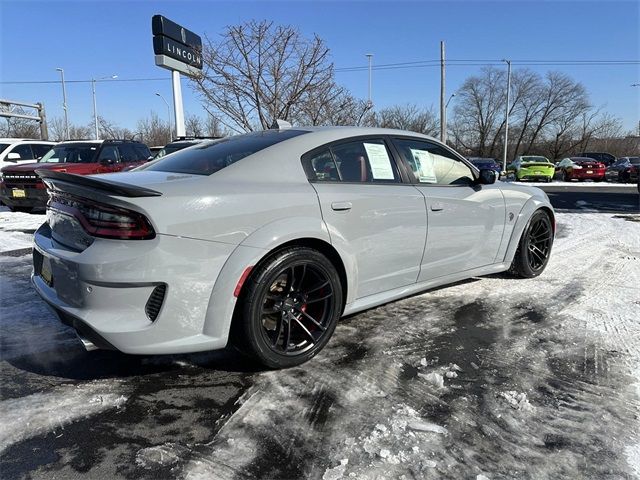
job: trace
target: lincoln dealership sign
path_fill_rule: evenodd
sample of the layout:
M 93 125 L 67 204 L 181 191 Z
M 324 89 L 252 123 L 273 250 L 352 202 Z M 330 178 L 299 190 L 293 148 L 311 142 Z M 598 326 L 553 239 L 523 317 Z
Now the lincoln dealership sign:
M 155 56 L 155 61 L 156 65 L 172 70 L 176 70 L 189 75 L 195 75 L 197 71 L 202 69 L 202 41 L 200 36 L 192 32 L 160 15 L 153 15 L 152 20 L 153 44 Z

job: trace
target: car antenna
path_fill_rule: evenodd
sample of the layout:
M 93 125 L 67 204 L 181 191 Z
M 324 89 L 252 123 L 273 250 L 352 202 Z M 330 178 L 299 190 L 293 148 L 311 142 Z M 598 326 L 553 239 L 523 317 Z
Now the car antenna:
M 275 119 L 271 126 L 270 125 L 270 129 L 282 130 L 283 129 L 288 129 L 292 127 L 291 123 L 281 119 Z

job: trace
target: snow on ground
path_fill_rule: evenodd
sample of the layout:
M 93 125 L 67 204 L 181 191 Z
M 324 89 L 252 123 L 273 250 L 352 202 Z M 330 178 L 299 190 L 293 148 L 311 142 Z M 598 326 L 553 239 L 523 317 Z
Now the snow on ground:
M 33 214 L 18 212 L 10 212 L 6 206 L 0 206 L 0 253 L 15 250 L 31 247 L 33 240 L 33 234 L 38 227 L 45 221 L 45 214 Z
M 551 183 L 547 182 L 513 181 L 511 180 L 507 180 L 508 183 L 513 183 L 521 185 L 538 186 L 548 187 L 553 186 L 575 187 L 596 188 L 620 188 L 637 189 L 637 185 L 634 183 L 600 182 L 594 182 L 589 180 L 581 182 L 579 181 L 574 181 L 568 182 L 555 180 Z
M 308 364 L 288 370 L 261 374 L 239 408 L 206 449 L 200 447 L 183 470 L 186 479 L 262 477 L 285 478 L 489 478 L 622 478 L 636 475 L 640 410 L 638 380 L 640 369 L 640 322 L 638 318 L 640 269 L 640 215 L 617 218 L 610 214 L 558 214 L 559 231 L 551 262 L 543 276 L 527 281 L 496 276 L 463 283 L 393 303 L 341 321 L 326 351 Z
M 52 432 L 57 436 L 64 435 L 64 427 L 68 424 L 81 418 L 87 417 L 111 408 L 119 408 L 127 401 L 118 382 L 103 382 L 99 381 L 77 386 L 66 386 L 58 387 L 46 393 L 36 393 L 25 397 L 10 399 L 0 402 L 0 452 L 10 445 L 27 438 Z
M 154 478 L 161 472 L 183 478 L 311 478 L 328 480 L 382 478 L 640 478 L 640 321 L 637 314 L 640 303 L 640 215 L 558 213 L 558 235 L 548 269 L 537 279 L 519 280 L 500 275 L 474 279 L 392 303 L 342 320 L 325 350 L 311 362 L 289 370 L 257 373 L 231 416 L 211 419 L 206 413 L 221 407 L 204 397 L 213 388 L 228 389 L 212 377 L 237 382 L 234 376 L 189 364 L 161 392 L 135 394 L 141 386 L 157 381 L 125 373 L 46 389 L 47 376 L 41 376 L 44 391 L 34 390 L 38 372 L 56 371 L 65 382 L 64 369 L 33 368 L 33 362 L 63 364 L 72 354 L 84 359 L 71 331 L 61 325 L 32 291 L 26 291 L 29 262 L 0 254 L 0 354 L 9 367 L 0 373 L 4 382 L 15 374 L 29 376 L 29 392 L 21 395 L 20 378 L 0 403 L 0 449 L 11 450 L 11 466 L 20 460 L 23 440 L 53 433 L 51 460 L 36 453 L 39 476 L 76 477 L 71 458 L 88 469 L 137 477 Z M 56 437 L 69 427 L 90 431 L 98 424 L 106 442 L 98 451 L 118 450 L 116 456 L 101 456 L 97 466 L 87 462 L 72 441 L 59 448 Z M 43 217 L 0 213 L 0 246 L 17 230 L 35 229 Z M 101 423 L 99 412 L 123 410 L 113 424 Z M 128 371 L 134 362 L 123 357 L 119 360 Z M 108 363 L 121 357 L 104 357 Z

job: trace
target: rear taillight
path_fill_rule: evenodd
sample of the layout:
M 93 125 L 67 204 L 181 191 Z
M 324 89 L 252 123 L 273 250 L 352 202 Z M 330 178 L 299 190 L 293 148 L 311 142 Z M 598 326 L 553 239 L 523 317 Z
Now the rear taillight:
M 104 204 L 88 199 L 56 191 L 50 192 L 49 200 L 47 205 L 48 209 L 57 210 L 65 214 L 75 217 L 87 233 L 96 237 L 129 240 L 138 240 L 151 239 L 155 237 L 155 231 L 146 217 L 141 213 L 127 209 Z
M 602 169 L 600 168 L 605 168 L 605 165 L 601 163 L 598 163 L 596 167 L 597 168 Z

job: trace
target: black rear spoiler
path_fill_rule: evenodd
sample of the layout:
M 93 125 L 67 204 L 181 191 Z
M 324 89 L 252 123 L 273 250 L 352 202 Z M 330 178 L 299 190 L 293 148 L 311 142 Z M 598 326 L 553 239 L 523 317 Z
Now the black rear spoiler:
M 126 197 L 145 197 L 162 196 L 161 192 L 143 187 L 132 185 L 122 183 L 105 179 L 90 177 L 67 173 L 41 169 L 35 169 L 36 173 L 46 182 L 48 180 L 58 181 L 87 187 L 114 195 Z

